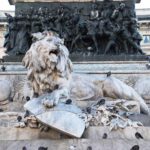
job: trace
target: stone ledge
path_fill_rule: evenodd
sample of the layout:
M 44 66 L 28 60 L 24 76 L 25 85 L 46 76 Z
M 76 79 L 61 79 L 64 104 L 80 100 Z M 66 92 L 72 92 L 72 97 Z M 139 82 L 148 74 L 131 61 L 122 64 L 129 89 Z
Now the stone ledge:
M 72 61 L 73 64 L 145 64 L 149 62 L 147 61 L 82 61 L 76 62 L 78 61 Z M 5 63 L 1 62 L 0 65 L 18 65 L 23 66 L 22 62 L 3 62 Z
M 100 1 L 98 2 L 103 1 L 105 0 L 103 0 L 9 0 L 9 2 L 12 6 L 13 5 L 18 2 L 91 2 Z M 130 1 L 128 0 L 112 0 L 115 1 Z M 141 0 L 136 0 L 136 3 L 140 3 Z
M 132 55 L 134 54 L 128 55 L 123 54 L 117 55 L 102 55 L 104 54 L 95 55 L 91 54 L 91 57 L 89 54 L 79 54 L 79 53 L 77 54 L 73 53 L 75 54 L 70 54 L 69 56 L 72 62 L 110 62 L 108 61 L 113 62 L 131 62 L 129 61 L 133 62 L 133 61 L 135 62 L 148 61 L 148 56 L 146 55 Z M 16 56 L 8 55 L 10 56 L 6 56 L 3 58 L 5 62 L 22 62 L 22 60 L 24 56 L 25 55 L 20 55 Z M 82 55 L 82 57 L 80 56 Z
M 110 71 L 113 73 L 111 74 L 150 74 L 150 70 L 148 68 L 147 70 L 146 64 L 148 64 L 148 61 L 139 61 L 141 62 L 133 61 L 127 61 L 125 62 L 121 61 L 117 62 L 113 61 L 108 61 L 104 62 L 100 61 L 95 61 L 93 62 L 74 62 L 73 65 L 73 71 L 76 73 L 80 73 L 97 74 L 105 74 Z M 17 62 L 6 62 L 0 64 L 0 68 L 4 65 L 6 69 L 7 70 L 3 71 L 0 69 L 0 75 L 26 75 L 26 69 L 21 63 Z
M 28 128 L 30 127 L 23 128 L 7 127 L 0 127 L 0 141 L 13 140 L 28 140 L 45 139 L 56 139 L 54 140 L 63 139 L 61 138 L 65 139 L 69 136 L 63 135 L 60 133 L 52 129 L 49 130 L 49 132 L 41 132 L 40 129 Z
M 11 140 L 9 141 L 20 140 L 30 140 L 49 139 L 53 140 L 68 139 L 72 139 L 72 138 L 66 135 L 60 133 L 52 129 L 51 129 L 47 132 L 42 132 L 38 129 L 32 129 L 27 127 L 25 128 L 6 127 L 0 127 L 0 141 L 6 141 Z M 137 140 L 135 136 L 135 133 L 138 132 L 143 136 L 144 140 L 146 140 L 150 141 L 150 127 L 137 127 L 139 128 L 128 127 L 124 129 L 120 129 L 115 131 L 110 131 L 109 129 L 111 128 L 107 127 L 104 127 L 101 126 L 97 127 L 90 127 L 87 129 L 86 130 L 82 138 L 85 139 L 89 139 L 94 141 L 97 140 L 101 141 L 105 132 L 107 135 L 107 139 L 114 140 L 120 139 L 129 140 Z
M 145 71 L 139 71 L 135 70 L 131 71 L 126 71 L 122 70 L 116 71 L 107 70 L 103 71 L 97 71 L 93 70 L 95 71 L 85 70 L 81 71 L 83 70 L 75 70 L 74 73 L 81 74 L 101 75 L 105 75 L 110 71 L 112 72 L 110 73 L 114 76 L 116 75 L 119 76 L 125 75 L 123 76 L 129 75 L 127 76 L 132 75 L 130 76 L 134 75 L 132 76 L 137 75 L 144 75 L 148 77 L 149 77 L 150 73 L 150 72 L 149 70 Z M 25 76 L 26 78 L 27 72 L 28 71 L 10 71 L 6 72 L 8 71 L 2 72 L 0 70 L 0 76 L 8 76 L 6 75 L 11 76 L 17 75 L 20 76 Z
M 48 149 L 49 150 L 93 150 L 131 150 L 132 147 L 136 145 L 139 145 L 139 149 L 142 150 L 149 150 L 150 146 L 150 142 L 149 141 L 137 140 L 124 140 L 120 139 L 116 140 L 96 140 L 78 139 L 74 139 L 70 140 L 39 140 L 21 141 L 2 141 L 0 142 L 0 146 L 1 150 L 22 150 L 24 146 L 27 150 L 38 150 L 39 147 L 44 147 Z
M 131 127 L 127 127 L 124 129 L 119 129 L 115 131 L 110 131 L 110 128 L 108 127 L 89 127 L 85 132 L 83 136 L 83 138 L 97 140 L 102 140 L 103 138 L 103 136 L 106 132 L 107 136 L 107 139 L 121 139 L 136 140 L 135 133 L 137 132 L 141 134 L 143 136 L 144 140 L 150 140 L 150 127 L 141 127 L 135 128 Z

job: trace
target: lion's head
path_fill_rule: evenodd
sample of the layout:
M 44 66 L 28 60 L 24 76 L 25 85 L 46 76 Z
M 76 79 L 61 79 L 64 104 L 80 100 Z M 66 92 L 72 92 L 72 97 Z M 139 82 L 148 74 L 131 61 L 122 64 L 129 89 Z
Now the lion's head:
M 72 64 L 69 58 L 69 54 L 68 49 L 64 46 L 63 42 L 64 41 L 57 36 L 58 35 L 51 32 L 45 32 L 41 33 L 33 34 L 34 38 L 37 40 L 33 43 L 23 59 L 23 63 L 24 65 L 28 70 L 27 76 L 32 85 L 34 92 L 40 94 L 46 91 L 50 90 L 54 90 L 57 78 L 65 78 L 67 81 L 72 71 Z

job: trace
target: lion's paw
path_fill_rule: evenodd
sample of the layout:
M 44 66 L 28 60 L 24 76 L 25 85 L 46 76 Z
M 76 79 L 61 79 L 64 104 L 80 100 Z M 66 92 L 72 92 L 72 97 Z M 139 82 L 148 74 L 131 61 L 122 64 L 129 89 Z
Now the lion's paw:
M 43 98 L 42 103 L 44 106 L 49 108 L 54 107 L 54 100 L 44 99 Z
M 49 96 L 42 99 L 42 104 L 46 107 L 50 108 L 56 106 L 57 105 L 59 101 L 59 98 L 56 93 L 55 95 L 53 92 L 53 94 Z

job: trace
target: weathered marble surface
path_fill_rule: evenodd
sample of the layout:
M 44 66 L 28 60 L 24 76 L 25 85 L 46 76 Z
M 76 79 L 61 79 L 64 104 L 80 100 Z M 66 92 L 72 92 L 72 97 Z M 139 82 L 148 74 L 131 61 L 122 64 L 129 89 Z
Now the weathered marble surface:
M 146 69 L 146 64 L 147 62 L 100 62 L 92 62 L 88 64 L 86 63 L 88 62 L 75 62 L 73 66 L 74 68 L 75 73 L 79 73 L 86 74 L 86 72 L 89 76 L 93 76 L 95 78 L 100 77 L 104 78 L 105 77 L 107 72 L 110 71 L 112 72 L 112 76 L 117 78 L 134 88 L 136 83 L 141 80 L 144 80 L 150 77 L 150 71 Z M 2 80 L 6 80 L 10 81 L 14 88 L 14 92 L 13 103 L 9 103 L 6 105 L 1 107 L 6 111 L 24 111 L 23 106 L 26 101 L 26 97 L 32 95 L 32 91 L 31 91 L 27 82 L 26 76 L 26 72 L 25 68 L 20 64 L 22 63 L 7 63 L 9 62 L 2 64 L 7 67 L 6 68 L 6 72 L 0 72 L 0 79 Z M 88 90 L 86 91 L 91 90 L 91 91 L 87 97 L 92 96 L 93 90 L 92 86 L 89 86 L 88 88 L 84 85 L 90 85 L 89 83 L 85 83 L 82 87 L 87 89 Z M 80 105 L 85 106 L 88 102 L 89 104 L 92 102 L 88 101 L 86 103 L 84 102 L 80 102 Z M 149 103 L 149 99 L 147 99 L 146 102 Z M 139 90 L 140 93 L 143 90 Z M 2 66 L 1 64 L 0 67 Z
M 142 78 L 137 81 L 134 87 L 135 90 L 146 100 L 150 100 L 150 78 L 146 77 L 148 78 Z
M 107 139 L 125 139 L 132 140 L 137 139 L 135 135 L 136 132 L 137 134 L 137 132 L 141 134 L 142 135 L 144 140 L 150 140 L 150 136 L 149 138 L 150 132 L 149 127 L 137 127 L 139 128 L 127 127 L 127 128 L 114 131 L 110 131 L 108 127 L 89 127 L 85 132 L 83 136 L 83 138 L 97 140 L 102 140 L 103 138 L 103 136 L 106 132 L 107 136 Z
M 61 132 L 69 135 L 75 137 L 80 138 L 82 135 L 85 129 L 85 125 L 84 121 L 78 116 L 83 112 L 77 106 L 70 104 L 69 105 L 62 103 L 60 103 L 56 106 L 52 108 L 46 108 L 42 103 L 42 95 L 41 97 L 33 99 L 25 104 L 24 106 L 26 110 L 28 110 L 32 114 L 41 122 Z
M 76 114 L 80 114 L 82 113 L 81 109 L 76 106 L 71 104 L 67 105 L 64 103 L 60 103 L 56 106 L 52 108 L 49 109 L 45 107 L 42 103 L 42 95 L 41 97 L 32 99 L 31 101 L 27 102 L 24 106 L 25 109 L 30 111 L 32 114 L 37 115 L 38 115 L 45 112 L 54 111 L 66 111 Z
M 82 139 L 86 139 L 99 140 L 99 141 L 103 140 L 103 136 L 105 132 L 107 135 L 107 139 L 113 140 L 112 139 L 116 140 L 117 139 L 132 140 L 136 140 L 135 133 L 137 132 L 141 134 L 145 140 L 149 141 L 150 139 L 150 127 L 140 127 L 138 128 L 128 127 L 124 129 L 117 130 L 111 131 L 110 132 L 109 127 L 104 127 L 98 126 L 100 127 L 90 127 L 86 129 L 84 135 L 83 133 Z M 46 132 L 42 132 L 38 129 L 32 129 L 27 127 L 25 128 L 4 127 L 0 127 L 0 141 L 11 140 L 9 141 L 14 140 L 35 140 L 40 139 L 38 140 L 44 139 L 48 139 L 52 140 L 57 139 L 57 140 L 61 139 L 72 139 L 72 137 L 68 136 L 65 135 L 52 129 Z
M 131 140 L 117 139 L 111 140 L 113 139 L 94 140 L 86 139 L 74 139 L 70 140 L 33 140 L 27 141 L 29 140 L 19 141 L 4 141 L 0 143 L 0 148 L 1 146 L 2 150 L 15 150 L 16 147 L 20 150 L 24 147 L 28 150 L 38 150 L 39 147 L 43 147 L 51 150 L 92 150 L 115 150 L 131 150 L 132 147 L 136 145 L 139 145 L 140 150 L 149 150 L 150 144 L 150 142 L 145 140 L 146 141 L 140 140 Z
M 11 96 L 12 94 L 13 86 L 12 86 L 10 81 L 6 80 L 2 80 L 1 78 L 0 83 L 0 102 L 5 101 L 3 100 L 8 100 Z
M 7 127 L 0 127 L 0 144 L 1 142 L 1 141 L 10 140 L 28 140 L 32 141 L 30 140 L 43 139 L 49 139 L 54 140 L 70 138 L 70 137 L 59 132 L 53 129 L 49 129 L 49 131 L 47 132 L 42 132 L 38 129 L 24 128 Z M 1 148 L 0 150 L 2 150 Z
M 85 125 L 84 121 L 80 118 L 79 119 L 78 115 L 70 112 L 64 111 L 50 111 L 45 113 L 44 113 L 36 116 L 37 119 L 41 122 L 61 132 L 74 137 L 79 138 L 81 137 L 85 129 Z
M 143 114 L 138 114 L 140 115 L 133 115 L 129 116 L 129 120 L 130 119 L 134 121 L 136 121 L 140 120 L 140 121 L 143 125 L 144 126 L 149 127 L 150 125 L 150 117 Z
M 73 70 L 72 69 L 72 63 L 69 57 L 69 51 L 64 44 L 63 40 L 59 38 L 55 33 L 46 31 L 44 34 L 40 33 L 33 34 L 37 41 L 33 44 L 25 55 L 22 61 L 24 66 L 27 68 L 27 77 L 31 85 L 33 92 L 39 96 L 45 93 L 50 93 L 48 98 L 49 102 L 46 97 L 44 104 L 51 107 L 58 104 L 61 97 L 65 97 L 66 99 L 70 98 L 74 101 L 97 100 L 102 97 L 109 97 L 115 99 L 121 99 L 137 101 L 139 102 L 141 110 L 144 113 L 149 114 L 149 110 L 144 101 L 133 88 L 127 85 L 118 79 L 111 76 L 111 72 L 108 73 L 106 77 L 101 78 L 101 77 L 94 75 L 82 74 L 72 74 Z M 98 69 L 104 71 L 106 66 L 115 70 L 115 68 L 108 66 L 112 64 L 104 64 L 101 66 L 90 63 L 91 67 L 94 65 L 104 68 Z M 132 64 L 131 70 L 134 71 L 132 68 L 138 64 Z M 146 71 L 146 64 L 143 70 Z M 130 69 L 124 68 L 125 71 Z M 116 66 L 120 69 L 120 65 Z M 130 65 L 126 64 L 126 67 Z M 80 64 L 81 66 L 85 64 Z M 137 68 L 134 70 L 138 70 Z M 88 69 L 91 71 L 93 70 Z M 78 67 L 79 70 L 79 65 Z
M 26 102 L 26 98 L 27 96 L 31 96 L 32 94 L 31 88 L 29 86 L 27 82 L 26 75 L 26 73 L 18 72 L 17 74 L 13 72 L 4 72 L 4 74 L 0 74 L 1 81 L 2 79 L 10 81 L 14 88 L 14 95 L 13 100 L 15 100 L 11 103 L 7 104 L 7 106 L 8 107 L 4 106 L 2 107 L 6 107 L 4 110 L 9 111 L 24 111 L 23 106 Z M 137 74 L 133 72 L 133 74 L 116 74 L 112 73 L 112 77 L 113 76 L 119 79 L 132 87 L 134 87 L 137 81 L 141 79 L 148 78 L 150 74 L 150 73 L 145 73 Z M 88 92 L 87 98 L 92 97 L 93 93 L 92 95 L 94 89 L 90 86 L 87 89 L 84 85 L 84 87 L 87 91 L 90 90 L 92 91 L 89 94 Z M 102 78 L 106 77 L 106 75 L 105 73 L 101 73 L 101 74 L 89 75 L 89 76 L 98 77 L 102 77 Z M 82 101 L 81 103 L 80 101 L 80 105 L 85 106 L 91 103 L 90 101 L 86 101 L 86 103 Z M 89 83 L 84 84 L 86 85 L 90 85 L 91 84 Z M 149 99 L 145 101 L 148 103 L 149 103 Z M 79 83 L 81 84 L 80 81 Z M 80 89 L 80 86 L 79 87 Z M 80 96 L 79 97 L 80 99 Z

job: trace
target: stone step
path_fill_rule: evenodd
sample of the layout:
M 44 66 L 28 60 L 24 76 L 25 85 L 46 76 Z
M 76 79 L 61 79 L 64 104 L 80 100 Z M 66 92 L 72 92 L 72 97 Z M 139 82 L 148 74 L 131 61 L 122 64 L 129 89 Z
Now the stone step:
M 82 139 L 68 139 L 66 140 L 32 140 L 14 141 L 0 141 L 0 150 L 41 150 L 41 149 L 44 150 L 140 150 L 150 150 L 150 143 L 149 141 L 139 140 L 135 140 L 113 139 L 94 140 Z M 139 149 L 133 149 L 133 147 L 139 147 Z
M 73 68 L 74 72 L 81 72 L 89 73 L 87 72 L 94 73 L 105 73 L 109 71 L 111 71 L 115 73 L 134 73 L 139 72 L 146 73 L 150 70 L 147 70 L 146 63 L 147 65 L 148 61 L 143 61 L 137 62 L 137 61 L 125 62 L 121 61 L 117 62 L 113 61 L 108 61 L 104 62 L 100 61 L 89 62 L 85 61 L 87 62 L 74 62 L 73 64 Z M 17 73 L 15 72 L 22 74 L 23 72 L 26 73 L 26 69 L 25 68 L 22 64 L 23 63 L 7 62 L 6 63 L 2 63 L 0 64 L 0 68 L 2 68 L 2 66 L 5 66 L 6 70 L 5 72 L 2 72 L 2 69 L 0 69 L 0 73 L 10 73 L 8 72 L 14 73 L 12 72 Z
M 48 132 L 40 131 L 40 129 L 34 128 L 30 128 L 28 127 L 24 128 L 8 127 L 0 127 L 0 141 L 4 141 L 9 140 L 13 141 L 14 140 L 29 140 L 46 139 L 50 139 L 54 140 L 63 139 L 69 138 L 69 137 L 61 133 L 56 131 L 57 130 L 50 129 Z
M 108 138 L 106 139 L 123 139 L 134 140 L 138 139 L 137 134 L 140 134 L 143 138 L 145 140 L 150 140 L 150 127 L 140 127 L 136 128 L 130 127 L 126 127 L 125 129 L 121 129 L 110 131 L 110 127 L 96 127 L 92 126 L 94 127 L 89 127 L 85 132 L 83 136 L 83 138 L 97 140 L 101 140 L 106 137 Z
M 138 138 L 136 134 L 140 134 L 143 138 L 145 140 L 146 140 L 150 141 L 150 127 L 137 127 L 139 128 L 128 127 L 124 129 L 119 129 L 115 131 L 110 131 L 110 128 L 108 127 L 102 127 L 98 126 L 100 127 L 90 127 L 87 129 L 86 129 L 84 134 L 83 134 L 82 138 L 86 139 L 97 140 L 102 140 L 105 138 L 113 140 L 115 139 L 134 140 L 138 140 L 138 139 L 142 140 L 142 138 Z M 40 129 L 30 128 L 26 127 L 26 128 L 5 127 L 0 127 L 0 141 L 12 140 L 29 140 L 48 139 L 54 140 L 65 139 L 72 139 L 72 138 L 57 131 L 53 129 L 48 130 L 50 131 L 45 132 L 41 132 Z

